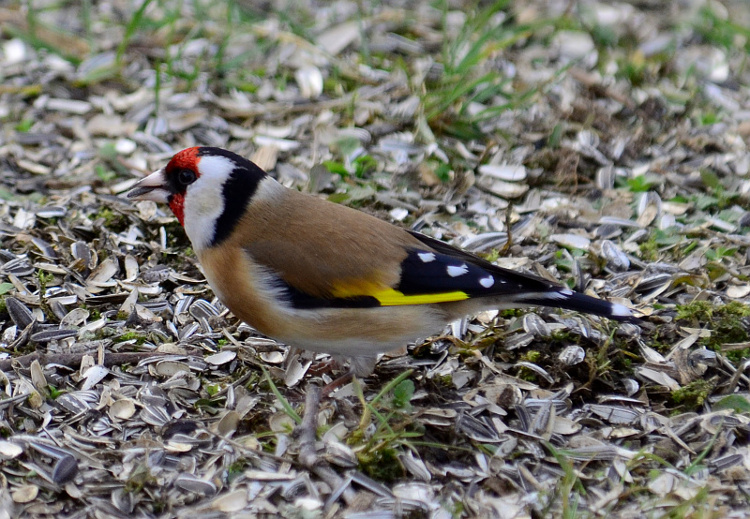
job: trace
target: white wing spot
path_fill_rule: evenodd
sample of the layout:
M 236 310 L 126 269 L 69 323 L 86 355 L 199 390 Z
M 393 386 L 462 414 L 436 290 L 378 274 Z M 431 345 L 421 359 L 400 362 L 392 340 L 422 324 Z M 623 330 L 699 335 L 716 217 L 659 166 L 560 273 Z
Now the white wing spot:
M 449 265 L 446 270 L 448 275 L 451 277 L 458 277 L 464 275 L 469 271 L 467 264 L 463 264 L 458 266 Z
M 420 260 L 424 263 L 428 263 L 433 261 L 437 259 L 434 253 L 430 252 L 422 252 L 417 254 Z
M 480 285 L 484 287 L 485 288 L 490 288 L 494 285 L 495 281 L 493 276 L 491 275 L 488 276 L 484 278 L 480 278 L 479 281 Z

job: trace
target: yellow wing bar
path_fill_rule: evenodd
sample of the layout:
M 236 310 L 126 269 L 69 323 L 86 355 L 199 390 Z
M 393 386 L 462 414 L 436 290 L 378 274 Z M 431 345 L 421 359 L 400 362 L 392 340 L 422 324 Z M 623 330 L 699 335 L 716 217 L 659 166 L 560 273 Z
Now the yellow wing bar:
M 467 300 L 470 296 L 466 293 L 462 291 L 456 291 L 428 294 L 421 294 L 407 295 L 392 288 L 383 288 L 382 284 L 359 281 L 355 283 L 340 283 L 334 289 L 332 295 L 338 298 L 346 298 L 368 296 L 377 299 L 381 306 L 391 306 L 410 305 L 431 304 Z
M 468 299 L 469 295 L 462 291 L 458 291 L 430 294 L 406 295 L 393 289 L 388 289 L 370 295 L 374 297 L 384 306 L 414 305 L 439 303 L 460 301 Z

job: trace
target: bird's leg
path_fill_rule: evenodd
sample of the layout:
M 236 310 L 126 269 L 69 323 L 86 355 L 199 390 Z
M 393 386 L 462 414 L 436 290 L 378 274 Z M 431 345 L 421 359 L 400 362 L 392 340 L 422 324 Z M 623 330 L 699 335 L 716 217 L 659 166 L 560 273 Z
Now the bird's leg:
M 350 371 L 346 374 L 339 377 L 322 388 L 312 384 L 308 384 L 306 392 L 305 406 L 301 423 L 295 428 L 294 435 L 298 438 L 300 451 L 299 454 L 300 460 L 304 465 L 303 454 L 307 457 L 315 455 L 314 445 L 316 437 L 317 419 L 321 398 L 326 398 L 334 391 L 352 380 L 354 373 Z
M 326 398 L 334 391 L 352 380 L 354 374 L 350 372 L 334 380 L 328 384 L 321 388 L 312 384 L 308 384 L 306 392 L 305 405 L 301 423 L 295 428 L 294 435 L 299 440 L 299 457 L 301 462 L 307 466 L 307 462 L 303 458 L 303 457 L 308 461 L 313 461 L 316 456 L 314 446 L 316 438 L 317 419 L 321 398 Z
M 309 468 L 313 467 L 317 460 L 317 456 L 315 447 L 317 424 L 317 418 L 321 396 L 321 391 L 319 387 L 308 383 L 305 402 L 305 407 L 301 423 L 295 428 L 294 435 L 298 438 L 299 446 L 299 452 L 298 457 L 300 462 L 305 466 Z
M 301 424 L 294 430 L 294 435 L 299 441 L 298 459 L 301 464 L 324 481 L 334 492 L 346 485 L 342 492 L 341 496 L 348 505 L 353 502 L 355 495 L 352 489 L 348 487 L 348 483 L 326 462 L 318 457 L 316 448 L 317 432 L 317 420 L 320 401 L 323 391 L 317 386 L 311 384 L 307 387 L 304 411 Z

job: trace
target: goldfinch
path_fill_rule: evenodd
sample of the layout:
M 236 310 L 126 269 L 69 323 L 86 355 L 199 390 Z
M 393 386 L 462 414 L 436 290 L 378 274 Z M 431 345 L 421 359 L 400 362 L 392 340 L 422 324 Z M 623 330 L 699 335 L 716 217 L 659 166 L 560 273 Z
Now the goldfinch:
M 163 168 L 140 180 L 126 196 L 131 199 L 166 203 L 183 226 L 213 291 L 231 312 L 263 334 L 296 347 L 350 359 L 353 373 L 366 376 L 373 370 L 377 354 L 400 348 L 412 340 L 438 333 L 449 322 L 481 310 L 536 306 L 548 306 L 594 314 L 621 321 L 637 321 L 627 307 L 587 296 L 537 277 L 504 269 L 474 255 L 417 232 L 408 231 L 364 213 L 284 187 L 251 162 L 231 152 L 213 147 L 191 147 L 176 154 Z

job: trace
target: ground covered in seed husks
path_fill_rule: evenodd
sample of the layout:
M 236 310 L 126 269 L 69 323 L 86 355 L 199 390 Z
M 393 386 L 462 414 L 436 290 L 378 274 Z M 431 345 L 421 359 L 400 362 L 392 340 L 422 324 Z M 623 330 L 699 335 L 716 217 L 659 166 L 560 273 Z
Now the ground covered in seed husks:
M 474 2 L 470 1 L 290 2 L 127 0 L 6 0 L 0 11 L 0 517 L 504 517 L 745 517 L 750 509 L 750 379 L 745 373 L 750 345 L 750 153 L 750 15 L 743 0 Z M 293 436 L 309 385 L 330 382 L 325 356 L 300 355 L 244 326 L 212 295 L 183 231 L 167 209 L 148 202 L 131 204 L 120 196 L 147 172 L 162 166 L 174 152 L 191 145 L 221 146 L 249 157 L 284 183 L 478 252 L 499 265 L 544 275 L 582 291 L 628 305 L 645 317 L 641 326 L 546 309 L 486 312 L 381 360 L 373 376 L 345 387 L 322 402 L 312 464 Z

